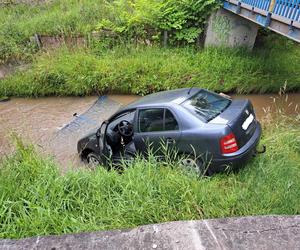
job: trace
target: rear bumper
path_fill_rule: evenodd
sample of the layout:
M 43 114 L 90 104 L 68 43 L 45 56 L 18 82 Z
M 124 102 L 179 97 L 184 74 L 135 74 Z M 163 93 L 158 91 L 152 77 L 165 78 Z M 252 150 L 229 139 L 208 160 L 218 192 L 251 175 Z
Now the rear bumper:
M 213 159 L 210 166 L 210 170 L 214 172 L 219 172 L 224 171 L 229 168 L 237 168 L 242 166 L 245 165 L 248 160 L 254 155 L 261 136 L 262 131 L 261 126 L 259 122 L 257 122 L 257 126 L 255 131 L 253 135 L 249 141 L 241 148 L 236 152 L 231 154 L 223 155 L 223 157 L 219 159 Z

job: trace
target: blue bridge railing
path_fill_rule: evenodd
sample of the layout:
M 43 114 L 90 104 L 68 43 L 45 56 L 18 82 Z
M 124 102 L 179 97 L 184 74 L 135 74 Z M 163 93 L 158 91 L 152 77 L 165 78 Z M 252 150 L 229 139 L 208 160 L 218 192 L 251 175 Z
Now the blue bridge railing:
M 263 26 L 283 35 L 288 37 L 300 43 L 300 0 L 224 0 L 223 4 L 223 8 Z
M 237 2 L 239 5 L 244 4 L 248 5 L 252 7 L 253 7 L 253 11 L 256 8 L 260 10 L 266 11 L 271 13 L 291 20 L 300 22 L 300 0 L 241 0 L 239 1 L 226 1 L 229 2 Z
M 300 23 L 300 0 L 277 0 L 272 11 L 273 13 L 295 21 L 299 21 Z
M 271 0 L 260 0 L 262 1 L 254 0 L 241 0 L 243 1 L 239 1 L 245 3 L 252 6 L 256 7 L 260 9 L 268 11 L 271 3 Z

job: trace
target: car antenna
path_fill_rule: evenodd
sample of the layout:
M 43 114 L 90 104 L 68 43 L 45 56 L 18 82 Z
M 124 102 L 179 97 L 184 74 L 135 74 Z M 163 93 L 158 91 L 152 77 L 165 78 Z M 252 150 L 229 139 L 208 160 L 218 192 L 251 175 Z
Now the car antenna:
M 194 86 L 194 83 L 190 89 L 189 88 L 188 95 L 189 95 Z

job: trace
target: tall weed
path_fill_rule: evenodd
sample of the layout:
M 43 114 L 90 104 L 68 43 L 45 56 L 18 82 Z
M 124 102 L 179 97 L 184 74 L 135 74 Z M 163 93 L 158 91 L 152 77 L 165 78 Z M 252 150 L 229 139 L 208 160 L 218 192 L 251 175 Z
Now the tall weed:
M 31 68 L 27 71 L 18 73 L 0 82 L 0 95 L 7 96 L 38 96 L 61 95 L 83 95 L 113 93 L 140 94 L 142 95 L 162 90 L 194 86 L 206 88 L 216 91 L 244 93 L 256 93 L 277 92 L 286 81 L 288 91 L 294 91 L 299 90 L 300 82 L 299 67 L 300 63 L 298 54 L 300 50 L 291 48 L 287 50 L 277 49 L 270 49 L 267 55 L 258 49 L 251 53 L 241 49 L 209 48 L 201 50 L 196 50 L 190 47 L 166 49 L 157 47 L 133 46 L 116 46 L 112 49 L 95 50 L 83 49 L 71 50 L 64 48 L 57 51 L 42 54 L 36 58 Z M 287 62 L 293 57 L 293 64 Z
M 14 155 L 2 159 L 0 165 L 0 238 L 18 238 L 39 235 L 57 234 L 133 227 L 138 225 L 178 220 L 183 220 L 237 216 L 277 214 L 299 214 L 300 210 L 299 198 L 300 194 L 300 150 L 300 136 L 299 123 L 295 124 L 285 120 L 285 122 L 277 122 L 276 126 L 266 127 L 262 143 L 267 146 L 267 152 L 255 158 L 244 168 L 237 173 L 221 174 L 200 179 L 169 162 L 158 162 L 152 157 L 146 160 L 139 158 L 124 170 L 123 174 L 113 171 L 108 171 L 100 167 L 94 171 L 82 170 L 74 171 L 61 175 L 52 160 L 38 155 L 32 146 L 25 146 L 19 141 Z

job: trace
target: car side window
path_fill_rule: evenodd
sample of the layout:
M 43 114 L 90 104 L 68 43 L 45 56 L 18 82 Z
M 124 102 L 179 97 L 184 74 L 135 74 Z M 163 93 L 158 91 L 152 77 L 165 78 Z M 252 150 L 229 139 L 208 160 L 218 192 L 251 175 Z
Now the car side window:
M 153 109 L 148 109 L 140 110 L 139 113 L 138 120 L 139 132 L 151 132 L 164 131 L 168 131 L 179 130 L 179 126 L 177 121 L 176 119 L 170 110 L 161 108 L 151 108 Z
M 154 108 L 152 109 L 147 109 L 141 110 L 140 109 L 138 118 L 139 130 L 141 132 L 146 132 L 163 131 L 164 129 L 164 123 L 163 125 L 164 117 L 164 109 L 160 108 Z
M 165 131 L 178 130 L 179 130 L 178 122 L 177 121 L 173 114 L 172 114 L 170 110 L 166 109 L 165 112 Z

